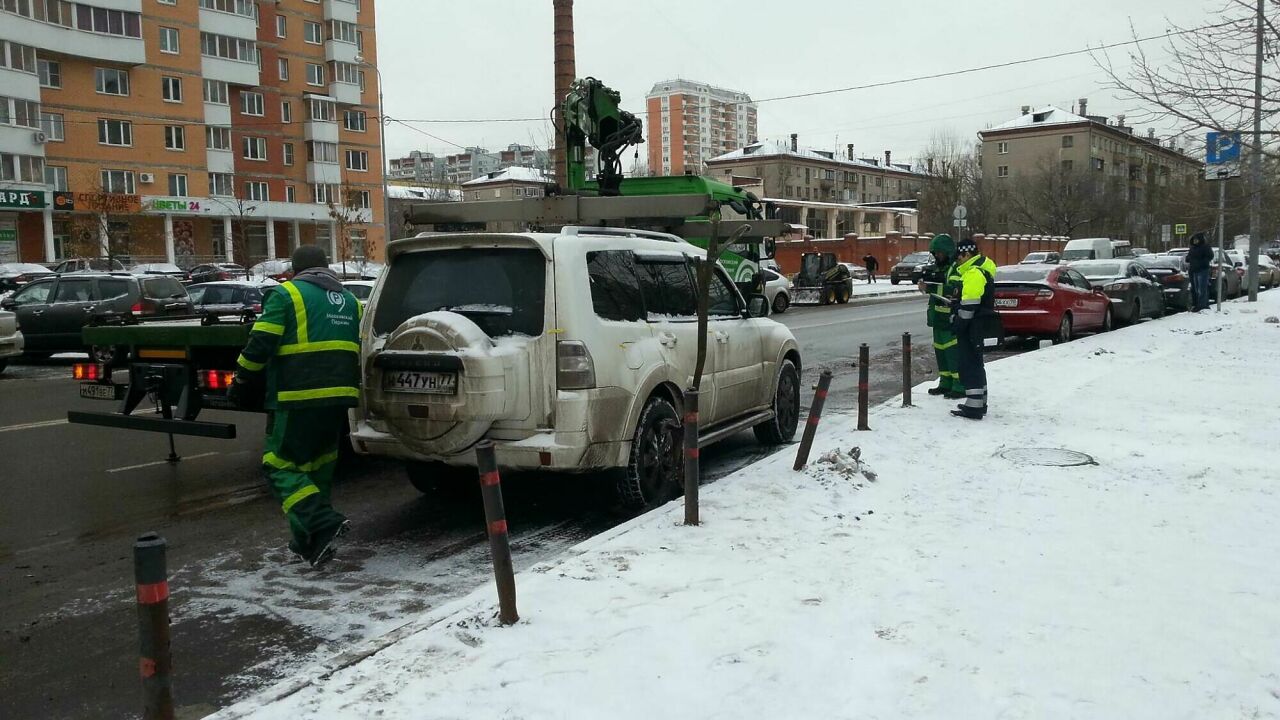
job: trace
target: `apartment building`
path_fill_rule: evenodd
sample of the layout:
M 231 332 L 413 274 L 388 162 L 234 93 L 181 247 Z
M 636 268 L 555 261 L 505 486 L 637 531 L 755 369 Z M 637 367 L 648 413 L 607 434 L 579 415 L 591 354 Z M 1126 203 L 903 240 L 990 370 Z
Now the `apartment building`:
M 191 264 L 216 257 L 246 263 L 288 254 L 298 243 L 319 243 L 338 256 L 381 258 L 384 236 L 373 0 L 90 0 L 0 0 L 0 200 L 0 258 L 7 252 L 25 261 L 50 261 L 69 256 L 108 255 Z M 6 252 L 5 237 L 15 240 Z
M 648 164 L 650 172 L 656 175 L 702 174 L 706 161 L 757 141 L 758 128 L 757 107 L 746 93 L 717 87 L 695 81 L 676 79 L 656 83 L 646 97 Z
M 1129 211 L 1098 231 L 1133 239 L 1152 239 L 1158 223 L 1170 220 L 1155 217 L 1154 211 L 1170 188 L 1179 183 L 1196 182 L 1203 166 L 1200 159 L 1187 156 L 1174 139 L 1162 140 L 1150 129 L 1144 136 L 1126 124 L 1125 116 L 1088 115 L 1088 98 L 1081 98 L 1071 112 L 1051 105 L 1035 109 L 1025 105 L 1017 117 L 979 133 L 981 144 L 981 164 L 984 177 L 992 181 L 997 192 L 1011 193 L 1020 182 L 1054 171 L 1097 180 L 1095 191 L 1120 198 Z M 1009 225 L 1007 213 L 997 213 L 993 230 L 1014 233 L 1019 229 Z
M 443 181 L 445 173 L 445 158 L 430 152 L 415 150 L 401 158 L 392 158 L 389 163 L 388 179 L 395 181 L 403 181 L 421 183 L 434 183 Z
M 514 166 L 492 172 L 462 184 L 462 199 L 466 201 L 522 199 L 528 197 L 542 197 L 546 195 L 547 185 L 554 182 L 554 177 L 545 170 L 518 166 Z

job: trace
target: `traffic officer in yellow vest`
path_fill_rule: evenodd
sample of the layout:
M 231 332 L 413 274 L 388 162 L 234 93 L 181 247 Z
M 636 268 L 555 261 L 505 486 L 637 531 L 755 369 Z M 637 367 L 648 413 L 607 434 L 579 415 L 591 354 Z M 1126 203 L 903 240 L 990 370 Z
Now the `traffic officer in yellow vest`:
M 957 243 L 957 273 L 961 278 L 960 292 L 952 301 L 953 316 L 952 326 L 958 341 L 958 358 L 960 381 L 965 389 L 965 402 L 951 412 L 955 416 L 980 420 L 987 413 L 987 383 L 983 357 L 983 352 L 987 330 L 995 319 L 994 300 L 994 287 L 995 263 L 979 253 L 975 242 L 970 238 Z
M 958 295 L 962 279 L 956 270 L 955 255 L 955 243 L 948 234 L 940 234 L 933 237 L 930 243 L 929 250 L 934 257 L 935 264 L 927 270 L 920 284 L 920 290 L 928 295 L 927 324 L 932 330 L 936 362 L 939 376 L 939 385 L 928 390 L 929 395 L 942 395 L 950 399 L 964 398 L 964 388 L 959 378 L 957 354 L 958 341 L 952 330 L 952 308 L 947 298 Z
M 356 406 L 359 392 L 359 324 L 363 308 L 353 295 L 344 289 L 319 246 L 302 245 L 292 254 L 293 279 L 270 291 L 238 362 L 239 367 L 231 391 L 231 398 L 243 406 L 251 406 L 256 387 L 262 389 L 261 400 L 269 415 L 262 465 L 291 530 L 290 550 L 317 568 L 334 556 L 336 540 L 348 529 L 348 520 L 331 506 L 330 491 L 347 409 Z

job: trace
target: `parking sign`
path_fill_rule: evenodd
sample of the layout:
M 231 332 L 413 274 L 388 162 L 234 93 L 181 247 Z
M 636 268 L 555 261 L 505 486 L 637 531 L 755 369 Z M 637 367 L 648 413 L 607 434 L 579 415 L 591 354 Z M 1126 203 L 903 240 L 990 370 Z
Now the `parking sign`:
M 1241 132 L 1209 132 L 1206 136 L 1206 164 L 1215 165 L 1238 162 L 1241 155 Z

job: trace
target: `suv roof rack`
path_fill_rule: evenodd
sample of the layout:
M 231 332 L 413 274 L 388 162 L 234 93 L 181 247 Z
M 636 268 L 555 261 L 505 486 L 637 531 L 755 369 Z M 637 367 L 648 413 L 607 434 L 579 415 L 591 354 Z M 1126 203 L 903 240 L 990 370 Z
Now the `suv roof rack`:
M 599 235 L 620 237 L 647 238 L 670 242 L 685 243 L 683 239 L 671 233 L 627 228 L 594 226 L 574 226 L 566 226 L 561 229 L 561 234 L 570 236 Z

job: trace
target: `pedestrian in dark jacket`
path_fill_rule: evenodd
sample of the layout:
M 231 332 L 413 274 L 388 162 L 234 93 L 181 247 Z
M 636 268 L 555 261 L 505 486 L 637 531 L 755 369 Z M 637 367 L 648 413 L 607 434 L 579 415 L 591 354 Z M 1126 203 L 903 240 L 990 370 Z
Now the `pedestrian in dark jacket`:
M 863 261 L 868 273 L 868 283 L 872 283 L 876 282 L 876 273 L 878 269 L 878 261 L 873 255 L 867 254 L 863 259 Z
M 1209 284 L 1210 268 L 1214 255 L 1208 243 L 1206 233 L 1198 232 L 1191 237 L 1191 246 L 1186 258 L 1190 272 L 1193 309 L 1197 312 L 1208 308 L 1209 302 Z

